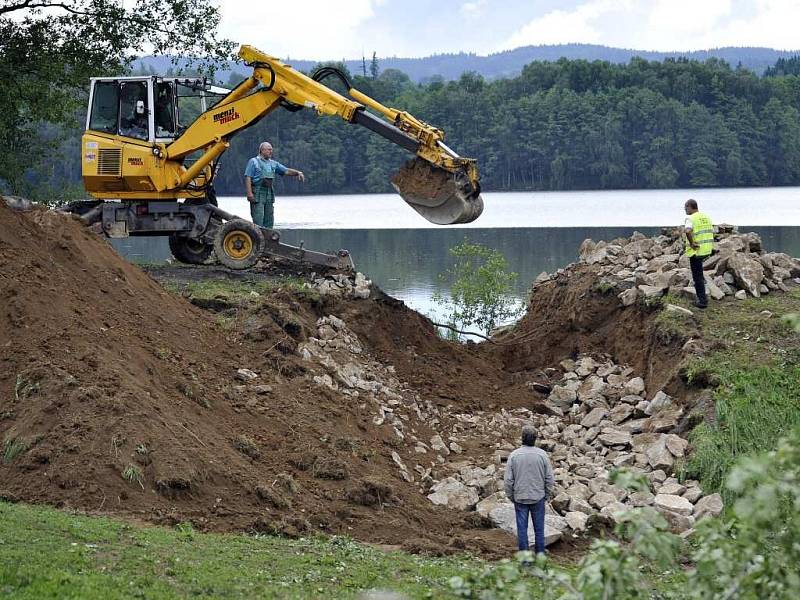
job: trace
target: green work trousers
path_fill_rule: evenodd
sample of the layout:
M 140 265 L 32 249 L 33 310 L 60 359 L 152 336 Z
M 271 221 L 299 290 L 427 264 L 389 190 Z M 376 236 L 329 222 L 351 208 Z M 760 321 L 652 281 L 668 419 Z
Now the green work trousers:
M 267 228 L 273 228 L 274 222 L 274 194 L 272 186 L 265 186 L 257 184 L 254 190 L 254 201 L 250 203 L 250 210 L 253 223 L 259 226 Z

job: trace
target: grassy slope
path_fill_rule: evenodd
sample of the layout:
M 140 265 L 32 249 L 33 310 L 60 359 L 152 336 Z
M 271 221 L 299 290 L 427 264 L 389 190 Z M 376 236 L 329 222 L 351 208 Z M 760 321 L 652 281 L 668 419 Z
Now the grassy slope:
M 414 598 L 447 598 L 447 579 L 483 565 L 480 561 L 468 558 L 425 558 L 398 552 L 386 552 L 341 538 L 292 540 L 263 536 L 204 534 L 181 528 L 171 529 L 133 525 L 112 519 L 83 517 L 48 508 L 0 503 L 0 596 L 21 599 L 65 598 L 102 599 L 139 597 L 151 599 L 192 597 L 197 598 L 350 598 L 364 590 L 387 589 L 401 591 Z
M 713 304 L 704 312 L 698 311 L 696 323 L 666 311 L 660 315 L 661 326 L 667 330 L 699 335 L 717 346 L 710 354 L 689 364 L 688 373 L 690 379 L 711 382 L 716 385 L 714 414 L 691 433 L 691 439 L 694 450 L 687 467 L 687 474 L 701 479 L 704 491 L 721 491 L 730 500 L 722 484 L 736 458 L 750 453 L 772 449 L 779 438 L 800 424 L 800 336 L 781 317 L 788 313 L 800 313 L 800 289 L 787 294 L 771 294 L 760 299 L 751 298 L 744 301 L 730 300 Z

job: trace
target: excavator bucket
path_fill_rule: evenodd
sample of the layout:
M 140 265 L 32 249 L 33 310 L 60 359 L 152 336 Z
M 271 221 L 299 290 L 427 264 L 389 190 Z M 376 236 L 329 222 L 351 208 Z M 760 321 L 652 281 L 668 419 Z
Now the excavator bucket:
M 483 201 L 479 193 L 465 173 L 452 173 L 419 158 L 414 158 L 406 163 L 392 178 L 391 183 L 402 199 L 427 220 L 435 224 L 444 225 L 472 222 L 480 216 L 483 210 Z

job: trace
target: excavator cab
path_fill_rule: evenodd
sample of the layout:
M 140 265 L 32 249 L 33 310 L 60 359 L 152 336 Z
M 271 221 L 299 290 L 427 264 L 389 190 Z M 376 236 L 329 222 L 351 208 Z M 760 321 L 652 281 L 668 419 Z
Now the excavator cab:
M 87 191 L 99 198 L 115 197 L 123 199 L 147 199 L 150 194 L 167 186 L 167 179 L 158 167 L 160 155 L 153 149 L 166 147 L 175 142 L 217 99 L 227 94 L 229 90 L 211 86 L 205 78 L 176 78 L 148 76 L 91 78 L 89 106 L 83 143 L 82 173 Z M 197 157 L 188 155 L 180 161 L 181 168 L 188 169 Z M 199 196 L 189 190 L 176 194 L 163 194 L 166 198 Z M 199 173 L 199 181 L 210 176 L 210 172 Z
M 151 81 L 145 78 L 120 78 L 118 79 L 98 79 L 92 80 L 90 107 L 86 126 L 87 130 L 103 134 L 122 137 L 145 142 L 153 142 L 153 130 L 151 109 L 152 103 Z
M 207 94 L 219 96 L 226 94 L 229 90 L 212 87 L 203 78 L 117 77 L 113 78 L 92 78 L 90 92 L 90 108 L 86 124 L 86 130 L 149 142 L 168 143 L 174 141 L 201 114 L 207 110 Z
M 87 130 L 149 142 L 153 141 L 152 107 L 152 83 L 149 78 L 116 78 L 112 79 L 100 78 L 92 80 L 90 110 L 87 116 Z

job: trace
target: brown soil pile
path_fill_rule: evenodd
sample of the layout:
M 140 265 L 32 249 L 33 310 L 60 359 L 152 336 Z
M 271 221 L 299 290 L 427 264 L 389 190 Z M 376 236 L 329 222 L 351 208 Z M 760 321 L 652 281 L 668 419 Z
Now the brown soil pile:
M 415 158 L 410 160 L 393 175 L 391 181 L 401 195 L 413 198 L 428 198 L 434 200 L 446 199 L 453 195 L 455 186 L 454 176 L 446 171 L 433 167 L 429 162 Z
M 464 410 L 481 410 L 527 406 L 541 398 L 532 394 L 521 378 L 510 376 L 502 363 L 487 355 L 487 346 L 470 343 L 466 345 L 454 344 L 439 338 L 430 320 L 407 307 L 401 302 L 379 293 L 369 305 L 353 303 L 343 308 L 341 316 L 382 361 L 395 366 L 402 379 L 411 382 L 416 389 L 442 406 L 452 404 Z M 536 367 L 531 367 L 536 374 L 544 377 Z
M 418 489 L 399 478 L 391 454 L 397 444 L 389 428 L 376 426 L 355 400 L 344 404 L 341 396 L 312 384 L 294 348 L 314 330 L 315 319 L 335 308 L 320 301 L 279 294 L 251 310 L 241 328 L 226 329 L 216 316 L 169 294 L 145 273 L 121 259 L 106 243 L 84 229 L 76 219 L 46 211 L 13 212 L 0 203 L 0 437 L 5 455 L 0 464 L 0 496 L 8 499 L 44 503 L 91 512 L 125 515 L 161 523 L 189 520 L 201 529 L 274 531 L 296 536 L 316 531 L 347 534 L 365 541 L 449 550 L 467 548 L 484 553 L 507 552 L 511 545 L 503 532 L 475 529 L 463 514 L 433 506 Z M 371 317 L 374 330 L 389 329 L 397 315 L 377 312 Z M 234 378 L 241 367 L 260 374 L 246 386 Z M 408 322 L 403 337 L 416 327 Z M 420 374 L 422 380 L 433 381 L 435 376 Z
M 658 307 L 649 310 L 643 305 L 624 307 L 614 292 L 597 285 L 600 278 L 598 266 L 575 264 L 551 280 L 536 286 L 530 297 L 526 314 L 510 335 L 499 338 L 495 354 L 509 372 L 519 372 L 554 364 L 566 357 L 574 358 L 581 354 L 608 354 L 618 362 L 632 366 L 636 373 L 644 378 L 650 389 L 665 389 L 672 394 L 681 383 L 678 374 L 681 364 L 683 339 L 665 339 L 656 324 L 654 317 Z
M 440 224 L 468 223 L 478 218 L 483 210 L 483 200 L 479 197 L 466 197 L 464 191 L 458 182 L 461 178 L 420 158 L 414 158 L 406 163 L 391 179 L 392 185 L 405 201 L 429 221 Z
M 452 344 L 438 338 L 430 321 L 379 292 L 369 300 L 354 301 L 281 290 L 234 310 L 233 319 L 203 310 L 167 292 L 149 276 L 120 258 L 104 241 L 84 229 L 78 219 L 46 211 L 12 212 L 0 201 L 0 441 L 4 455 L 0 465 L 0 497 L 170 524 L 186 520 L 203 530 L 255 530 L 301 536 L 316 531 L 346 534 L 361 540 L 435 552 L 468 550 L 496 557 L 514 550 L 513 540 L 500 530 L 486 530 L 476 515 L 435 506 L 423 494 L 425 475 L 403 478 L 397 463 L 421 463 L 412 444 L 401 442 L 390 425 L 377 418 L 363 398 L 321 385 L 302 354 L 303 345 L 318 334 L 318 319 L 333 314 L 344 320 L 371 357 L 392 369 L 403 386 L 427 404 L 463 411 L 540 407 L 543 396 L 531 382 L 547 383 L 561 374 L 545 368 L 574 353 L 608 352 L 647 376 L 649 387 L 659 388 L 674 375 L 674 345 L 655 338 L 649 313 L 637 307 L 620 308 L 616 298 L 591 289 L 596 274 L 588 267 L 539 287 L 532 298 L 530 312 L 509 339 L 497 345 Z M 461 459 L 480 457 L 488 463 L 497 447 L 476 438 L 465 443 Z M 431 423 L 412 418 L 405 429 L 421 440 L 431 440 Z

